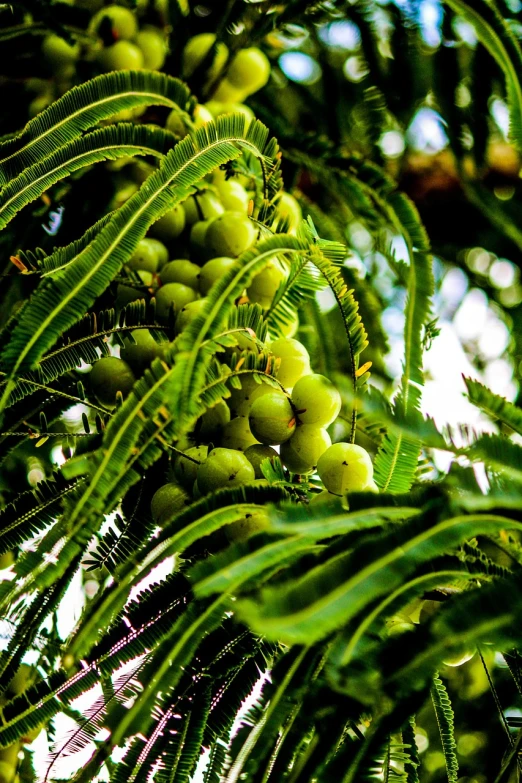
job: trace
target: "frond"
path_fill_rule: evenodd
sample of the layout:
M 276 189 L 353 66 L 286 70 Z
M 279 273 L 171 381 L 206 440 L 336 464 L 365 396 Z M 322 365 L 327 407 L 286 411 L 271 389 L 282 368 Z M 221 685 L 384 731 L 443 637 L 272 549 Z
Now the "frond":
M 73 88 L 54 103 L 29 122 L 20 134 L 0 144 L 0 185 L 4 184 L 33 164 L 53 153 L 56 149 L 78 137 L 85 131 L 120 111 L 144 105 L 163 105 L 179 109 L 181 113 L 192 113 L 196 100 L 191 97 L 188 88 L 177 79 L 158 72 L 140 70 L 136 71 L 119 71 L 101 75 Z
M 102 161 L 137 155 L 151 155 L 162 158 L 174 145 L 177 139 L 170 132 L 158 127 L 125 123 L 121 123 L 96 130 L 61 146 L 41 161 L 25 168 L 23 172 L 9 182 L 0 193 L 0 230 L 4 228 L 24 206 L 35 200 L 51 186 L 75 171 Z
M 441 679 L 436 675 L 433 680 L 433 685 L 431 691 L 431 695 L 439 729 L 448 777 L 448 783 L 457 783 L 459 767 L 456 752 L 457 748 L 454 731 L 454 714 L 449 695 L 445 686 Z
M 471 402 L 482 410 L 495 420 L 498 420 L 512 429 L 517 433 L 522 434 L 522 411 L 520 408 L 499 395 L 494 393 L 488 388 L 476 380 L 464 376 L 464 380 L 468 392 L 468 396 Z
M 420 783 L 420 779 L 418 773 L 418 769 L 420 765 L 420 759 L 415 734 L 416 723 L 413 715 L 405 725 L 402 730 L 402 737 L 408 749 L 409 760 L 404 763 L 404 769 L 407 774 L 406 783 Z
M 486 0 L 448 0 L 448 5 L 474 28 L 479 40 L 486 48 L 502 70 L 506 81 L 506 89 L 510 111 L 510 136 L 517 149 L 522 151 L 522 85 L 520 81 L 520 75 L 522 68 L 522 51 L 512 29 L 508 23 L 502 16 L 497 6 Z

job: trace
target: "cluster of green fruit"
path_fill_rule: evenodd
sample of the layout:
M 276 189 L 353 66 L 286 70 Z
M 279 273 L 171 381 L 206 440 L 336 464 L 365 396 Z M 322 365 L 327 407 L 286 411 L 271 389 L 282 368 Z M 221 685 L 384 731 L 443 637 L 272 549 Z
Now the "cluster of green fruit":
M 272 356 L 273 376 L 269 379 L 261 373 L 250 370 L 236 370 L 233 376 L 239 379 L 240 387 L 230 385 L 230 396 L 209 409 L 197 422 L 194 431 L 183 444 L 176 444 L 178 454 L 173 463 L 169 482 L 158 490 L 152 501 L 152 515 L 158 524 L 197 498 L 220 488 L 265 481 L 261 463 L 267 458 L 279 458 L 290 474 L 309 475 L 317 472 L 326 489 L 314 498 L 314 503 L 353 491 L 377 491 L 372 476 L 372 464 L 368 453 L 358 445 L 347 443 L 332 443 L 327 430 L 340 413 L 342 401 L 338 390 L 326 376 L 312 373 L 309 355 L 304 345 L 293 337 L 298 325 L 297 319 L 288 334 L 268 342 L 263 346 Z M 155 223 L 148 238 L 142 239 L 127 265 L 155 295 L 157 320 L 166 328 L 172 325 L 178 334 L 199 314 L 213 285 L 235 264 L 238 256 L 257 242 L 258 229 L 248 215 L 249 193 L 238 177 L 226 178 L 223 171 L 217 169 L 209 179 L 207 188 L 190 197 Z M 148 329 L 136 329 L 125 341 L 119 357 L 104 357 L 94 365 L 90 374 L 91 389 L 100 403 L 109 408 L 115 407 L 118 392 L 125 398 L 136 379 L 155 357 L 161 356 L 168 343 L 158 343 Z M 241 298 L 267 310 L 287 273 L 285 266 L 275 257 L 255 276 Z M 280 213 L 294 229 L 301 216 L 299 205 L 291 195 L 282 193 Z M 238 332 L 238 348 L 258 351 L 258 343 L 250 334 Z M 169 247 L 178 252 L 185 247 L 189 258 L 169 259 Z M 230 360 L 230 352 L 224 352 L 224 360 Z M 120 298 L 126 293 L 120 286 Z

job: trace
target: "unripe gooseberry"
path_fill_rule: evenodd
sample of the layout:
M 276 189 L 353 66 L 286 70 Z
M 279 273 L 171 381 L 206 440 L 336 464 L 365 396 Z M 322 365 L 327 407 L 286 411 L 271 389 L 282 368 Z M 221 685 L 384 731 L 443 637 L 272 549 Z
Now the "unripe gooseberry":
M 181 283 L 190 287 L 195 290 L 198 288 L 201 269 L 198 265 L 186 259 L 178 259 L 171 261 L 165 265 L 160 274 L 160 277 L 163 284 L 175 282 Z
M 128 9 L 118 5 L 108 5 L 96 13 L 92 18 L 88 28 L 88 32 L 95 35 L 99 32 L 105 20 L 108 20 L 113 37 L 115 41 L 128 40 L 133 39 L 136 35 L 138 28 L 138 24 L 134 13 Z
M 201 33 L 189 39 L 183 50 L 182 59 L 182 71 L 185 78 L 190 76 L 203 61 L 217 39 L 215 33 Z M 216 48 L 214 58 L 208 70 L 208 76 L 212 79 L 220 73 L 224 66 L 228 58 L 228 48 L 222 42 L 218 42 Z
M 245 188 L 236 180 L 230 179 L 216 184 L 216 185 L 222 204 L 225 210 L 247 213 L 249 205 L 250 198 Z
M 70 44 L 58 35 L 53 34 L 45 37 L 42 44 L 42 53 L 45 60 L 53 70 L 60 69 L 73 63 L 78 59 L 79 53 L 79 48 L 78 43 Z
M 217 195 L 210 190 L 206 190 L 189 197 L 183 203 L 187 224 L 192 225 L 199 221 L 203 221 L 210 220 L 224 213 L 225 209 Z
M 232 60 L 227 72 L 227 80 L 234 87 L 244 91 L 248 94 L 252 94 L 262 88 L 267 82 L 270 76 L 270 62 L 264 53 L 256 47 L 252 47 L 239 50 Z
M 0 761 L 0 783 L 20 783 L 20 778 L 18 774 L 16 774 L 16 767 L 14 767 L 10 764 L 4 761 Z
M 145 270 L 154 273 L 157 271 L 159 264 L 159 256 L 158 249 L 154 241 L 150 238 L 144 238 L 139 241 L 134 252 L 127 263 L 128 268 L 135 270 Z
M 197 293 L 191 288 L 180 283 L 168 283 L 160 288 L 156 293 L 156 312 L 159 322 L 167 325 L 172 307 L 176 316 L 183 307 L 197 298 Z
M 302 220 L 302 213 L 300 205 L 292 195 L 286 192 L 282 192 L 277 203 L 276 208 L 278 217 L 286 220 L 288 223 L 290 231 L 294 231 Z
M 159 488 L 154 495 L 151 501 L 151 513 L 154 520 L 160 527 L 170 518 L 190 504 L 190 497 L 180 484 L 174 482 L 170 482 Z
M 250 95 L 249 91 L 235 86 L 225 77 L 221 80 L 212 94 L 212 100 L 214 101 L 226 103 L 241 103 Z
M 192 487 L 197 477 L 197 471 L 199 466 L 208 456 L 208 445 L 201 445 L 189 448 L 184 452 L 187 456 L 178 455 L 174 462 L 174 475 L 179 483 L 188 490 Z
M 199 439 L 205 442 L 217 441 L 221 434 L 222 429 L 230 420 L 230 411 L 227 405 L 222 400 L 204 413 L 198 421 L 196 428 L 197 434 Z
M 331 439 L 326 430 L 313 425 L 300 424 L 290 439 L 281 445 L 280 456 L 286 467 L 293 473 L 302 474 L 310 472 L 316 468 L 319 458 L 331 445 Z
M 355 444 L 339 442 L 332 445 L 322 454 L 318 461 L 317 470 L 321 479 L 328 490 L 338 495 L 342 495 L 347 492 L 360 491 L 369 483 L 373 474 L 373 466 L 368 452 L 363 448 Z
M 136 45 L 129 41 L 121 39 L 112 45 L 101 50 L 97 56 L 97 61 L 101 68 L 105 72 L 121 70 L 137 70 L 143 68 L 143 55 L 140 49 Z
M 248 418 L 242 415 L 231 420 L 224 425 L 222 430 L 220 444 L 223 447 L 243 452 L 249 447 L 258 443 L 251 431 Z
M 162 241 L 167 241 L 177 238 L 182 232 L 185 226 L 185 213 L 182 206 L 178 205 L 168 212 L 155 223 L 151 226 L 150 233 Z
M 211 223 L 206 233 L 206 243 L 214 256 L 221 256 L 236 257 L 253 245 L 257 236 L 257 231 L 250 219 L 244 213 L 229 211 L 214 219 Z
M 191 321 L 195 319 L 201 312 L 206 305 L 207 300 L 205 297 L 195 300 L 186 304 L 178 313 L 176 317 L 175 326 L 176 333 L 179 333 L 185 329 Z
M 206 295 L 217 281 L 222 279 L 223 277 L 236 263 L 235 259 L 224 257 L 208 260 L 199 271 L 199 289 L 202 295 Z
M 228 400 L 228 404 L 231 411 L 235 416 L 248 416 L 252 405 L 256 398 L 268 393 L 274 391 L 274 387 L 261 381 L 257 381 L 253 375 L 245 375 L 240 378 L 241 385 L 241 389 L 232 388 L 230 397 Z
M 304 345 L 297 340 L 285 337 L 281 337 L 270 343 L 269 349 L 280 361 L 279 367 L 276 372 L 276 377 L 285 388 L 292 388 L 299 379 L 303 376 L 310 373 L 310 358 L 307 350 Z
M 228 525 L 224 529 L 225 534 L 230 542 L 238 542 L 245 541 L 253 535 L 267 528 L 269 524 L 269 519 L 264 511 L 257 512 L 246 514 L 244 518 Z
M 166 343 L 158 343 L 152 336 L 148 329 L 137 329 L 132 331 L 133 342 L 128 337 L 124 339 L 124 344 L 120 351 L 121 359 L 128 363 L 132 370 L 140 376 L 154 359 L 162 355 L 165 347 Z
M 254 468 L 255 476 L 256 479 L 263 479 L 264 475 L 261 469 L 261 463 L 267 458 L 272 459 L 278 456 L 277 452 L 272 447 L 261 444 L 255 444 L 249 446 L 244 452 L 245 455 Z
M 294 433 L 296 426 L 295 415 L 288 397 L 281 391 L 274 390 L 257 398 L 250 409 L 249 418 L 250 427 L 253 434 L 261 443 L 268 445 L 280 444 L 288 440 Z
M 206 243 L 207 232 L 212 220 L 204 220 L 193 223 L 190 233 L 189 243 L 190 247 L 191 257 L 197 261 L 203 263 L 211 258 L 213 254 Z
M 223 448 L 215 448 L 209 454 L 206 460 L 198 467 L 197 480 L 198 486 L 203 494 L 221 488 L 231 488 L 254 480 L 255 476 L 253 467 L 248 460 L 242 453 L 235 450 Z
M 247 289 L 247 294 L 251 302 L 259 304 L 264 309 L 268 309 L 272 303 L 274 297 L 280 285 L 286 276 L 285 272 L 280 263 L 276 261 L 272 261 L 258 274 L 253 279 L 250 285 Z
M 160 70 L 163 66 L 166 58 L 167 50 L 166 42 L 160 30 L 152 27 L 146 27 L 138 32 L 136 36 L 135 41 L 142 52 L 145 68 L 153 70 Z
M 135 377 L 130 366 L 124 360 L 111 356 L 100 358 L 93 366 L 89 376 L 90 384 L 97 399 L 103 407 L 112 408 L 116 406 L 116 395 L 119 390 L 124 398 L 128 395 L 135 382 Z
M 341 409 L 342 402 L 340 394 L 332 382 L 325 376 L 318 374 L 303 375 L 295 384 L 291 396 L 299 420 L 305 424 L 313 424 L 323 427 L 327 426 L 335 420 Z

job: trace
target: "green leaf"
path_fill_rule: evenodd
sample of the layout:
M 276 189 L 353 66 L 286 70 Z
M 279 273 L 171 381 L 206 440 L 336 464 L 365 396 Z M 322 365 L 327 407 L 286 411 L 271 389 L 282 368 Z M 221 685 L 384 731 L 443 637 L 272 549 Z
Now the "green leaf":
M 496 419 L 505 424 L 516 432 L 522 435 L 522 409 L 510 402 L 505 398 L 493 392 L 487 387 L 481 383 L 468 377 L 464 377 L 464 381 L 468 392 L 468 396 L 471 402 L 482 410 L 495 420 Z
M 431 695 L 439 729 L 440 735 L 446 766 L 448 778 L 448 783 L 457 783 L 459 767 L 456 752 L 457 748 L 454 731 L 454 714 L 449 695 L 445 685 L 439 677 L 435 676 L 433 680 L 433 685 L 431 691 Z
M 279 639 L 289 644 L 310 644 L 322 639 L 346 623 L 380 595 L 390 592 L 416 571 L 420 565 L 447 552 L 467 539 L 483 533 L 491 534 L 504 529 L 522 529 L 521 523 L 489 515 L 471 515 L 447 519 L 419 532 L 419 523 L 415 520 L 404 525 L 399 534 L 393 531 L 379 538 L 380 554 L 368 562 L 366 566 L 346 577 L 350 572 L 346 562 L 348 556 L 352 569 L 360 559 L 356 548 L 353 553 L 343 552 L 291 583 L 277 588 L 266 588 L 256 601 L 244 600 L 238 603 L 238 613 L 254 630 L 270 639 Z
M 183 113 L 191 113 L 195 104 L 186 85 L 174 78 L 158 72 L 141 70 L 137 71 L 119 71 L 101 75 L 73 88 L 28 123 L 20 134 L 0 144 L 0 185 L 7 183 L 31 165 L 38 162 L 101 121 L 123 110 L 145 105 L 163 105 L 178 109 Z
M 502 16 L 496 4 L 487 0 L 446 0 L 447 4 L 468 23 L 473 26 L 479 40 L 486 48 L 502 70 L 506 81 L 506 89 L 510 112 L 510 136 L 518 150 L 522 151 L 522 85 L 519 77 L 522 72 L 522 53 L 519 43 L 506 19 Z
M 122 123 L 97 130 L 62 146 L 41 161 L 28 167 L 19 175 L 13 179 L 0 191 L 0 231 L 25 206 L 35 200 L 51 186 L 75 171 L 98 162 L 136 155 L 151 155 L 162 157 L 175 145 L 175 137 L 168 131 L 152 126 Z

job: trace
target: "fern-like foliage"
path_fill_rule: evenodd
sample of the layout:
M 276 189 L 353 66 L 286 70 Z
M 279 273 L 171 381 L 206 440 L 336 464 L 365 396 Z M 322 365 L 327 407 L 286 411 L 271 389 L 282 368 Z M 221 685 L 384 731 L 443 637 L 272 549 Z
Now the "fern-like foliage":
M 446 688 L 442 680 L 437 675 L 433 681 L 431 694 L 439 728 L 440 736 L 444 755 L 448 777 L 448 783 L 457 783 L 459 767 L 456 754 L 457 749 L 454 732 L 454 714 L 450 699 Z

